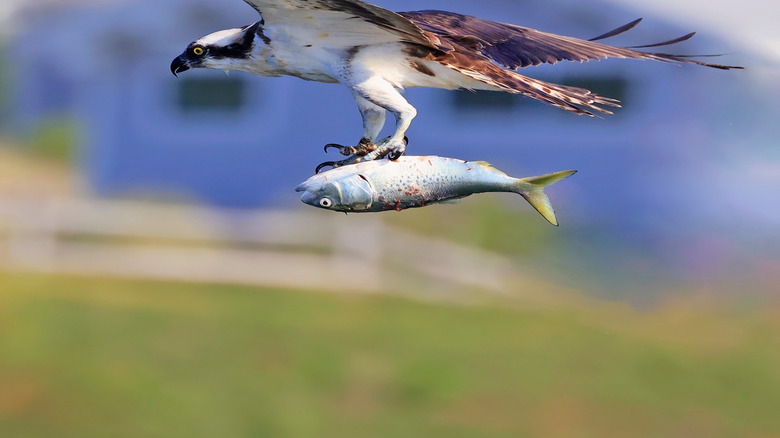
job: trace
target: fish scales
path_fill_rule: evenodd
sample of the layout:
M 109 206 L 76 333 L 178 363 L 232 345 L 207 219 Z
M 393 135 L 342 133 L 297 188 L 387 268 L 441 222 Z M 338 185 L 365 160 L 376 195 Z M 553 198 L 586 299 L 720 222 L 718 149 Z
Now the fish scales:
M 362 170 L 361 174 L 369 178 L 376 192 L 376 200 L 383 205 L 382 209 L 401 209 L 417 207 L 458 198 L 481 192 L 510 191 L 509 187 L 515 180 L 502 172 L 485 164 L 452 159 L 433 159 L 429 157 L 403 157 L 401 165 L 386 160 Z
M 514 178 L 482 161 L 470 161 L 434 156 L 402 156 L 397 161 L 385 160 L 368 161 L 341 167 L 315 175 L 297 187 L 295 191 L 304 192 L 301 197 L 303 202 L 317 207 L 346 212 L 374 212 L 421 207 L 435 203 L 451 201 L 477 193 L 492 192 L 513 192 L 521 195 L 551 223 L 557 225 L 553 210 L 546 195 L 543 191 L 544 187 L 572 175 L 576 171 L 564 171 L 530 178 Z

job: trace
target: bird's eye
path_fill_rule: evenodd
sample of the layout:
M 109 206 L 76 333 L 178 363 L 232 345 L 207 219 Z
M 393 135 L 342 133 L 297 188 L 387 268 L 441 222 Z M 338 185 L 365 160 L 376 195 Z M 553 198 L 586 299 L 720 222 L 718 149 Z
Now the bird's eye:
M 192 48 L 192 53 L 197 56 L 201 56 L 204 55 L 205 51 L 206 50 L 202 47 L 200 46 L 196 46 Z
M 332 206 L 333 204 L 333 202 L 328 198 L 322 198 L 321 200 L 320 198 L 319 204 L 321 207 L 328 208 Z

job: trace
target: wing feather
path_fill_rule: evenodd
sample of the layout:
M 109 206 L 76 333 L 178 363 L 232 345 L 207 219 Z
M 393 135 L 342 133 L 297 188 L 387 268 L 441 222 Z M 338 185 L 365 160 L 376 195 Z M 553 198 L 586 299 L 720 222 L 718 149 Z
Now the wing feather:
M 430 42 L 418 27 L 406 18 L 396 13 L 374 5 L 357 0 L 244 0 L 248 4 L 260 13 L 266 25 L 286 25 L 300 17 L 302 13 L 311 12 L 313 17 L 322 12 L 328 13 L 330 27 L 326 30 L 332 34 L 342 32 L 352 35 L 357 33 L 370 34 L 370 32 L 355 32 L 355 26 L 361 24 L 384 30 L 385 34 L 389 33 L 397 36 L 397 40 L 416 44 L 433 48 Z M 334 25 L 335 21 L 340 24 Z
M 589 41 L 595 41 L 610 38 L 615 36 L 626 32 L 632 29 L 638 25 L 642 21 L 642 17 L 631 22 L 617 28 L 608 32 L 593 38 L 589 39 Z
M 619 34 L 631 29 L 639 22 L 635 21 L 588 41 L 576 38 L 548 33 L 525 27 L 502 23 L 444 11 L 427 10 L 399 13 L 427 34 L 430 39 L 437 39 L 439 48 L 453 50 L 467 47 L 486 58 L 506 68 L 513 70 L 523 67 L 545 63 L 553 64 L 565 60 L 580 62 L 605 58 L 621 58 L 650 59 L 668 62 L 689 63 L 722 69 L 741 68 L 698 61 L 682 56 L 660 53 L 643 52 L 629 48 L 616 47 L 594 41 Z M 651 47 L 671 44 L 689 39 L 692 35 L 688 35 L 662 43 L 646 46 Z

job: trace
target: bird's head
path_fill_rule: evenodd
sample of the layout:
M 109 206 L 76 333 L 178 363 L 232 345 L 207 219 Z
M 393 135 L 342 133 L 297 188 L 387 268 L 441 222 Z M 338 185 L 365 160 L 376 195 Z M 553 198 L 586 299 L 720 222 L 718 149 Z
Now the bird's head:
M 171 72 L 176 75 L 192 68 L 207 68 L 223 70 L 242 70 L 254 52 L 256 43 L 264 44 L 263 39 L 257 37 L 262 21 L 239 28 L 223 30 L 205 36 L 189 44 L 185 51 L 171 62 Z

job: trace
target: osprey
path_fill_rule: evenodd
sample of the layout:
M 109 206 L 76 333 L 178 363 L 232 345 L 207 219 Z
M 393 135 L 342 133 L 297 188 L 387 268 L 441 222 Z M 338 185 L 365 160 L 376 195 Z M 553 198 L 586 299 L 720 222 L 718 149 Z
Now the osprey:
M 223 70 L 238 70 L 261 76 L 293 76 L 312 81 L 344 84 L 352 93 L 363 121 L 363 132 L 357 146 L 328 145 L 351 157 L 341 161 L 322 164 L 335 166 L 387 156 L 396 159 L 405 152 L 405 134 L 417 112 L 398 91 L 411 87 L 500 91 L 527 96 L 577 114 L 593 116 L 595 112 L 612 114 L 606 107 L 619 107 L 619 101 L 597 95 L 585 89 L 544 82 L 515 73 L 518 68 L 567 60 L 579 62 L 604 58 L 630 58 L 694 64 L 721 69 L 742 68 L 699 61 L 686 56 L 642 51 L 638 49 L 674 44 L 689 39 L 694 33 L 660 43 L 628 47 L 614 47 L 597 41 L 626 32 L 638 24 L 641 18 L 590 40 L 552 34 L 525 27 L 501 23 L 445 11 L 428 10 L 396 13 L 359 0 L 244 0 L 261 14 L 260 20 L 248 26 L 215 32 L 193 42 L 171 63 L 171 71 L 175 75 L 191 68 L 209 68 Z M 395 131 L 388 137 L 376 143 L 384 124 L 387 110 L 396 118 Z

